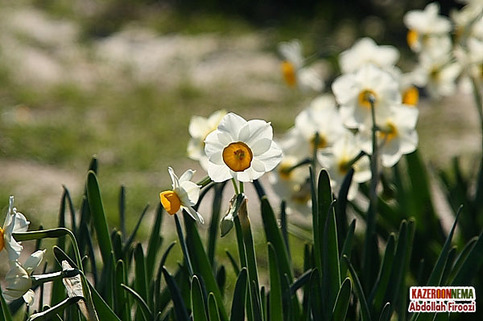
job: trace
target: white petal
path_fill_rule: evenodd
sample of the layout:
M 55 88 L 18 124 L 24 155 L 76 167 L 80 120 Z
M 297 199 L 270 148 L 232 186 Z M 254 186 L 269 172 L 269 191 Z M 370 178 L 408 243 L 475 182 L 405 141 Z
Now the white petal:
M 35 294 L 33 290 L 29 289 L 23 296 L 24 301 L 25 301 L 28 306 L 32 306 L 34 304 Z
M 197 116 L 193 116 L 190 121 L 189 126 L 189 132 L 192 137 L 203 138 L 204 138 L 209 131 L 210 129 L 207 122 L 207 119 L 203 117 Z
M 283 153 L 279 146 L 274 142 L 272 142 L 272 144 L 269 150 L 265 153 L 257 157 L 257 159 L 264 163 L 265 169 L 266 171 L 270 171 L 277 166 L 280 162 L 282 158 Z
M 43 250 L 38 250 L 31 255 L 26 261 L 23 265 L 24 268 L 28 274 L 31 274 L 34 270 L 34 269 L 38 267 L 43 259 L 43 258 L 46 251 L 45 249 Z
M 232 178 L 233 177 L 230 170 L 229 169 L 226 165 L 218 165 L 211 163 L 210 162 L 208 169 L 208 174 L 211 179 L 215 182 L 222 182 Z
M 218 126 L 218 130 L 226 133 L 230 134 L 233 139 L 237 138 L 241 128 L 248 122 L 240 116 L 233 113 L 227 113 L 229 114 L 225 115 Z
M 187 212 L 195 221 L 197 220 L 202 224 L 204 224 L 204 220 L 202 216 L 195 210 L 191 207 L 184 207 L 184 208 Z
M 195 172 L 195 170 L 188 169 L 188 170 L 183 173 L 179 179 L 180 184 L 185 181 L 190 181 L 193 176 Z
M 180 184 L 180 189 L 184 191 L 184 196 L 185 194 L 186 199 L 181 199 L 182 205 L 188 206 L 192 206 L 194 205 L 198 202 L 200 191 L 200 186 L 190 181 L 185 181 Z
M 261 139 L 267 139 L 272 140 L 273 138 L 273 130 L 270 123 L 260 120 L 254 119 L 256 120 L 252 120 L 248 121 L 248 125 L 250 129 L 250 135 L 249 137 L 246 141 L 247 144 L 252 144 L 258 140 Z
M 250 148 L 253 154 L 253 155 L 257 156 L 262 154 L 268 151 L 270 148 L 273 142 L 271 139 L 263 138 L 263 139 L 256 140 L 254 144 L 250 145 Z
M 19 212 L 15 212 L 14 217 L 15 220 L 14 223 L 13 233 L 26 232 L 28 229 L 30 223 L 23 214 Z
M 178 178 L 174 172 L 174 170 L 170 167 L 168 167 L 168 171 L 172 181 L 172 186 L 173 190 L 179 187 L 179 182 Z

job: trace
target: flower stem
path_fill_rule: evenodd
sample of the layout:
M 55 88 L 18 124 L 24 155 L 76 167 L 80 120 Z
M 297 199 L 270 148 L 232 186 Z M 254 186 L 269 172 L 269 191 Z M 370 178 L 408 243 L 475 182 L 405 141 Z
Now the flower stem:
M 174 214 L 176 226 L 177 233 L 178 235 L 178 239 L 179 239 L 183 254 L 190 276 L 191 277 L 194 275 L 193 270 L 190 258 L 188 252 L 186 244 L 182 230 L 179 220 L 178 215 Z

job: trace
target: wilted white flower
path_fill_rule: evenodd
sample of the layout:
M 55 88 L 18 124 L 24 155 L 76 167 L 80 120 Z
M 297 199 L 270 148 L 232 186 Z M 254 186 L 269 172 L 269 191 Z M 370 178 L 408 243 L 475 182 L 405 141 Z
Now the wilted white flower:
M 194 160 L 198 160 L 201 166 L 204 170 L 208 170 L 208 160 L 204 152 L 204 142 L 208 134 L 215 130 L 221 120 L 226 114 L 226 110 L 220 110 L 215 112 L 208 117 L 207 118 L 199 116 L 193 116 L 190 121 L 189 127 L 189 131 L 191 138 L 188 144 L 187 152 L 189 157 Z
M 18 259 L 23 248 L 21 244 L 15 240 L 12 234 L 22 232 L 26 232 L 30 223 L 25 217 L 22 213 L 18 212 L 14 205 L 14 197 L 10 195 L 9 202 L 9 208 L 4 221 L 3 227 L 0 228 L 0 251 L 4 249 L 7 251 L 10 262 Z
M 273 141 L 273 130 L 270 124 L 262 120 L 253 120 L 247 121 L 241 117 L 233 113 L 228 113 L 222 120 L 217 129 L 209 134 L 205 141 L 205 152 L 209 160 L 208 174 L 213 181 L 220 182 L 233 178 L 241 182 L 249 182 L 259 178 L 265 173 L 275 168 L 282 158 L 282 151 L 278 145 Z
M 289 42 L 283 42 L 279 44 L 278 48 L 283 60 L 282 65 L 281 63 L 282 74 L 286 83 L 290 87 L 297 87 L 305 91 L 307 90 L 320 91 L 324 88 L 324 83 L 322 78 L 319 74 L 313 67 L 304 65 L 304 61 L 301 43 L 297 40 L 293 40 Z
M 29 257 L 23 265 L 16 260 L 10 262 L 10 269 L 5 276 L 6 288 L 3 294 L 5 299 L 11 301 L 23 297 L 25 302 L 29 305 L 32 305 L 34 301 L 34 293 L 31 289 L 32 285 L 32 281 L 31 276 L 33 272 L 40 264 L 44 256 L 45 250 L 38 250 Z
M 172 190 L 160 192 L 160 202 L 169 214 L 173 215 L 184 209 L 195 220 L 199 220 L 203 225 L 204 219 L 193 207 L 198 201 L 201 187 L 195 183 L 191 181 L 191 179 L 195 171 L 191 170 L 186 171 L 178 178 L 171 167 L 169 167 L 168 171 L 172 181 Z
M 339 57 L 339 64 L 342 72 L 347 73 L 354 72 L 365 64 L 373 64 L 382 69 L 390 69 L 394 67 L 399 57 L 399 52 L 394 46 L 384 45 L 379 46 L 370 38 L 366 37 L 359 40 L 349 49 L 341 53 Z

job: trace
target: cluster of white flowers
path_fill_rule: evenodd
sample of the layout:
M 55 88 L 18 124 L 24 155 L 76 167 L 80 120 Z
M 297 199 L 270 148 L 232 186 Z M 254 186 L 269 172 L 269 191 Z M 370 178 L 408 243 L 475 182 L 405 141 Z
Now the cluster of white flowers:
M 353 200 L 358 188 L 358 184 L 368 181 L 371 177 L 369 157 L 372 153 L 372 132 L 376 130 L 377 143 L 382 165 L 389 168 L 397 163 L 402 156 L 415 150 L 419 140 L 415 128 L 419 112 L 415 107 L 418 101 L 418 91 L 408 76 L 396 67 L 399 56 L 398 50 L 391 46 L 378 46 L 371 38 L 362 38 L 349 49 L 339 55 L 339 65 L 342 73 L 331 85 L 332 92 L 317 96 L 295 119 L 295 124 L 286 134 L 281 141 L 284 157 L 280 165 L 270 178 L 274 188 L 288 204 L 289 209 L 299 209 L 310 206 L 310 187 L 308 179 L 309 171 L 300 167 L 315 155 L 317 164 L 329 171 L 333 188 L 337 192 L 349 170 L 354 169 L 353 182 L 350 187 L 348 197 Z
M 10 196 L 8 209 L 3 226 L 0 230 L 0 251 L 4 250 L 7 252 L 10 268 L 5 277 L 6 285 L 3 295 L 6 300 L 14 300 L 22 297 L 28 305 L 32 305 L 34 301 L 34 293 L 32 289 L 32 281 L 31 276 L 34 270 L 38 267 L 42 260 L 45 250 L 39 250 L 34 252 L 22 265 L 18 260 L 23 249 L 22 245 L 13 238 L 14 233 L 26 232 L 30 223 L 22 213 L 18 212 L 14 205 L 14 197 Z
M 435 99 L 453 94 L 457 88 L 458 81 L 464 89 L 469 91 L 471 78 L 481 86 L 483 62 L 483 2 L 479 0 L 466 0 L 463 9 L 451 11 L 450 17 L 441 15 L 438 2 L 434 2 L 427 5 L 424 10 L 414 10 L 407 13 L 404 18 L 404 22 L 409 30 L 407 40 L 410 47 L 418 56 L 418 65 L 413 71 L 411 76 L 415 84 L 421 87 L 425 87 L 430 95 Z

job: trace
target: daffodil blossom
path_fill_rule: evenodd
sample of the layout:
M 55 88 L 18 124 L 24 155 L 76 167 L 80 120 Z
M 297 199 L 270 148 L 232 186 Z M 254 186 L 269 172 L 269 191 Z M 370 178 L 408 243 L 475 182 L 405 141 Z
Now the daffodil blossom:
M 206 137 L 210 132 L 214 131 L 217 127 L 222 118 L 226 115 L 226 111 L 220 110 L 215 112 L 208 117 L 207 118 L 199 116 L 193 116 L 190 121 L 189 127 L 189 131 L 191 138 L 188 144 L 187 152 L 189 157 L 194 160 L 199 160 L 201 167 L 206 171 L 208 167 L 208 160 L 204 152 L 204 141 Z
M 290 87 L 298 87 L 304 91 L 310 90 L 317 91 L 321 91 L 324 87 L 324 83 L 318 72 L 312 66 L 304 66 L 304 59 L 302 53 L 302 48 L 301 43 L 297 40 L 293 40 L 289 42 L 283 42 L 279 44 L 278 48 L 283 60 L 282 65 L 281 63 L 282 74 L 286 83 Z
M 350 186 L 348 194 L 348 199 L 351 200 L 355 198 L 358 188 L 358 183 L 362 183 L 368 181 L 371 177 L 370 164 L 368 156 L 364 156 L 356 160 L 356 158 L 360 157 L 361 150 L 354 135 L 348 129 L 345 132 L 335 144 L 329 152 L 323 150 L 318 153 L 318 159 L 321 165 L 328 170 L 330 176 L 332 188 L 338 193 L 344 179 L 352 167 L 354 170 L 353 181 Z
M 350 48 L 339 55 L 339 64 L 343 73 L 347 73 L 354 72 L 365 64 L 371 63 L 383 69 L 389 69 L 394 67 L 399 57 L 399 52 L 394 46 L 384 45 L 379 46 L 370 38 L 366 37 L 359 40 Z
M 12 234 L 22 232 L 26 232 L 30 223 L 25 217 L 22 213 L 18 212 L 14 205 L 14 197 L 10 195 L 9 202 L 9 208 L 4 221 L 3 227 L 0 228 L 0 251 L 4 249 L 7 251 L 9 260 L 12 261 L 18 259 L 23 248 L 21 244 L 15 240 Z
M 171 167 L 167 168 L 172 181 L 172 190 L 160 192 L 160 202 L 169 214 L 173 215 L 184 209 L 193 219 L 198 221 L 203 224 L 205 219 L 192 207 L 198 202 L 201 187 L 190 180 L 195 172 L 196 171 L 190 170 L 186 171 L 178 178 Z
M 247 121 L 241 117 L 233 113 L 228 113 L 222 120 L 217 129 L 209 134 L 205 141 L 205 152 L 209 160 L 208 174 L 213 181 L 220 182 L 233 178 L 238 181 L 243 182 L 250 182 L 261 177 L 266 172 L 270 171 L 276 167 L 282 158 L 282 151 L 278 145 L 273 141 L 273 130 L 270 124 L 262 120 L 253 120 Z
M 401 104 L 402 99 L 398 80 L 394 78 L 394 75 L 377 67 L 371 63 L 363 66 L 354 73 L 344 74 L 338 77 L 332 85 L 333 92 L 340 106 L 339 110 L 343 121 L 346 126 L 350 128 L 358 128 L 363 125 L 371 122 L 371 105 L 374 105 L 374 110 L 376 115 L 376 119 L 385 117 L 391 113 L 391 107 Z
M 430 39 L 437 37 L 447 37 L 451 29 L 451 24 L 448 18 L 439 15 L 439 3 L 434 2 L 427 5 L 424 10 L 413 10 L 408 12 L 404 17 L 404 22 L 408 29 L 407 41 L 411 49 L 416 52 L 420 52 L 429 46 L 431 46 Z
M 29 257 L 23 265 L 16 260 L 10 262 L 10 269 L 5 276 L 6 288 L 3 294 L 6 300 L 11 301 L 23 297 L 24 301 L 29 305 L 32 305 L 34 301 L 34 293 L 31 289 L 32 285 L 32 281 L 31 276 L 34 270 L 38 267 L 42 260 L 45 252 L 45 250 L 38 250 Z
M 397 163 L 403 154 L 407 154 L 412 152 L 416 149 L 418 142 L 418 135 L 415 129 L 419 112 L 414 106 L 401 105 L 392 108 L 393 113 L 389 116 L 383 119 L 379 119 L 377 125 L 378 129 L 377 136 L 378 147 L 381 158 L 381 162 L 384 167 L 391 167 Z M 368 154 L 372 154 L 372 127 L 366 126 L 359 131 L 357 138 L 361 149 Z

